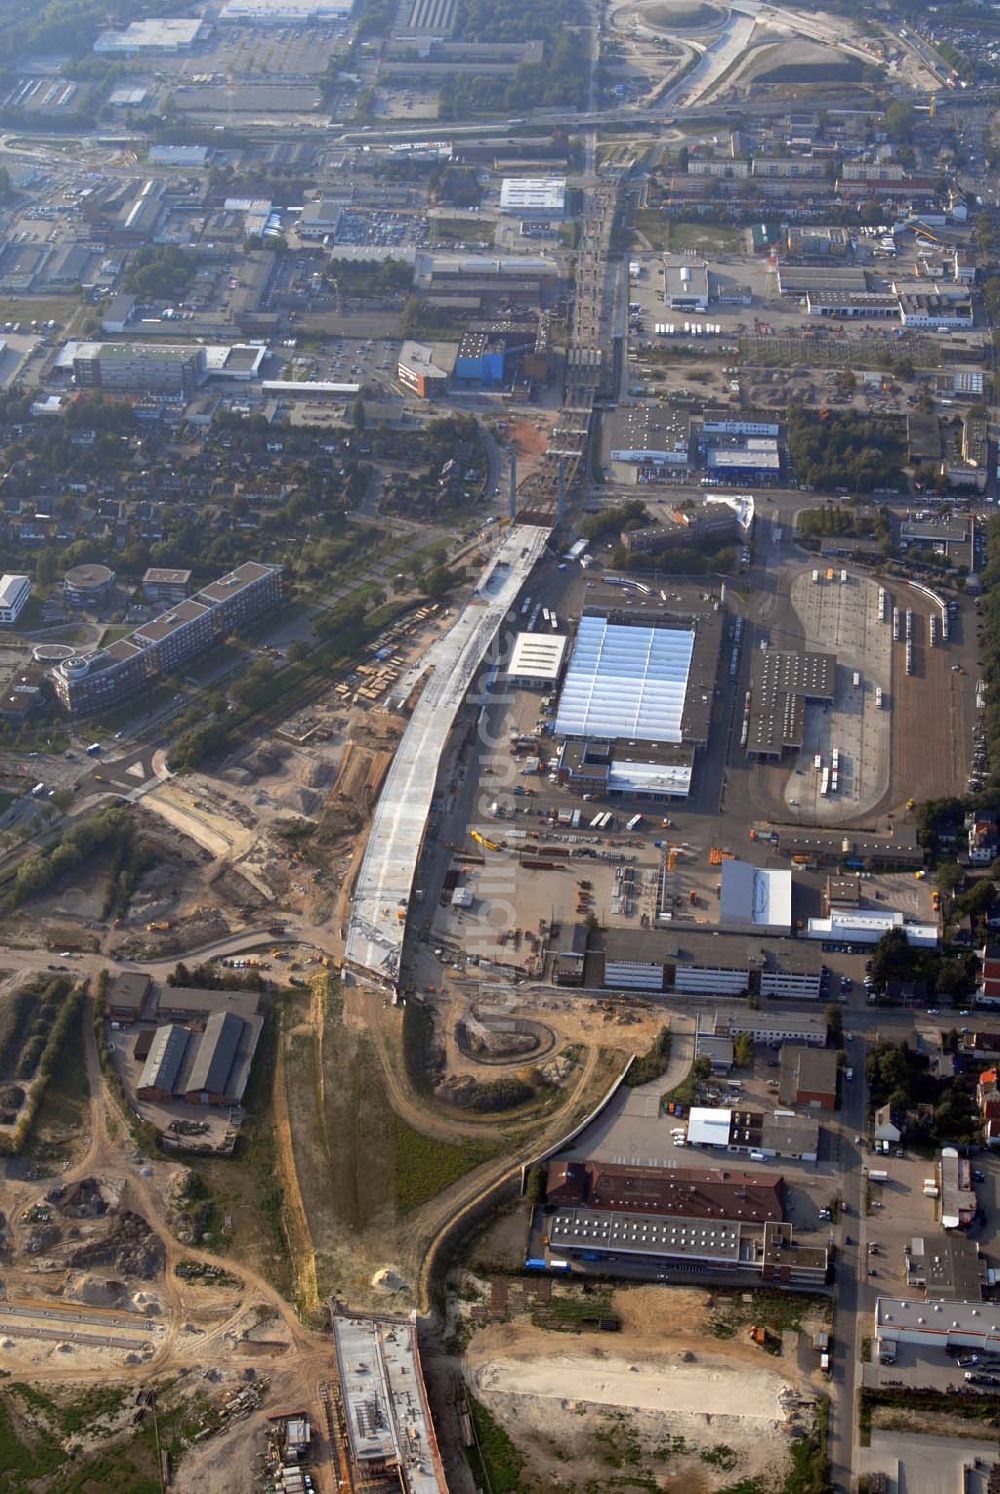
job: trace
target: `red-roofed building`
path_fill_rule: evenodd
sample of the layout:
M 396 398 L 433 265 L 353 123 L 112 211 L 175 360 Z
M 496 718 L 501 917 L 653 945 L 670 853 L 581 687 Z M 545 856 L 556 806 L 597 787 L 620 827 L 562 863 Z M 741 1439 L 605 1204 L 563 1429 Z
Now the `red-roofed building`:
M 579 1162 L 563 1162 L 553 1161 L 548 1168 L 546 1191 L 546 1199 L 549 1204 L 564 1206 L 583 1203 L 587 1188 L 587 1176 L 584 1164 Z
M 693 1219 L 712 1219 L 751 1223 L 779 1222 L 783 1217 L 781 1177 L 729 1171 L 721 1168 L 679 1168 L 628 1166 L 591 1162 L 584 1164 L 550 1163 L 547 1202 L 558 1205 L 583 1204 L 592 1209 L 669 1215 Z M 579 1192 L 582 1171 L 584 1188 Z
M 1000 944 L 990 941 L 980 952 L 981 966 L 980 983 L 977 993 L 977 999 L 983 1002 L 1000 1003 Z

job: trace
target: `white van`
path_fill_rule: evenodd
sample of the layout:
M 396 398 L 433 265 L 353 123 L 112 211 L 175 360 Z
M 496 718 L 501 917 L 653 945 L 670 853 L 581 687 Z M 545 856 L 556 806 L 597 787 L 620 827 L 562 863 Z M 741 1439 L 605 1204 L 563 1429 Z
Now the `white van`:
M 762 1162 L 766 1160 L 765 1154 L 760 1151 L 751 1151 L 749 1154 L 749 1159 L 754 1162 Z

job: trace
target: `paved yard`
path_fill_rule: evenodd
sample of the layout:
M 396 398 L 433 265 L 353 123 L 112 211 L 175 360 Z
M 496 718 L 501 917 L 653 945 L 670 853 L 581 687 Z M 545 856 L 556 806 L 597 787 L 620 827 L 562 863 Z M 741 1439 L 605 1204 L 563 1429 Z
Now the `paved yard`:
M 997 1442 L 979 1441 L 876 1431 L 872 1435 L 872 1447 L 860 1449 L 860 1472 L 884 1472 L 889 1476 L 891 1494 L 955 1494 L 964 1487 L 972 1494 L 985 1494 L 985 1477 L 982 1469 L 976 1470 L 974 1466 L 977 1458 L 991 1465 L 1000 1455 L 1000 1446 Z M 974 1476 L 963 1486 L 962 1475 L 966 1467 Z

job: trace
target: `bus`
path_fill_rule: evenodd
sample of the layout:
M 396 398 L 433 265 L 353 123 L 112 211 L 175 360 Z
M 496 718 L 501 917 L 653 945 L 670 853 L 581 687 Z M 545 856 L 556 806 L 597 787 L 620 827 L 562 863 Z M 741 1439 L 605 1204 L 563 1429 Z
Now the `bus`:
M 641 823 L 643 819 L 643 815 L 640 812 L 631 818 L 627 823 L 626 829 L 629 831 L 635 830 Z

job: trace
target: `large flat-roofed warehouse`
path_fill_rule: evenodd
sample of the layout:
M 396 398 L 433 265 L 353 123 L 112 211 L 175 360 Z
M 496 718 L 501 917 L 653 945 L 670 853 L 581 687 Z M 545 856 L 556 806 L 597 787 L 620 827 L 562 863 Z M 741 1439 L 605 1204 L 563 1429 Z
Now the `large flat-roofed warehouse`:
M 613 1273 L 617 1259 L 629 1264 L 648 1260 L 651 1267 L 677 1265 L 686 1272 L 699 1268 L 714 1273 L 725 1272 L 796 1284 L 823 1284 L 829 1266 L 828 1251 L 822 1246 L 805 1246 L 794 1239 L 791 1225 L 772 1220 L 761 1226 L 729 1220 L 702 1220 L 642 1213 L 588 1211 L 574 1208 L 561 1210 L 547 1220 L 551 1253 L 559 1258 L 580 1253 L 587 1261 L 597 1261 Z
M 667 466 L 677 469 L 686 469 L 690 461 L 690 426 L 688 416 L 665 407 L 648 405 L 618 407 L 611 418 L 609 457 L 611 461 L 641 467 Z
M 876 1302 L 875 1317 L 876 1344 L 880 1359 L 885 1354 L 885 1362 L 892 1362 L 899 1343 L 940 1350 L 958 1347 L 995 1352 L 1000 1339 L 1000 1304 L 957 1300 L 922 1301 L 879 1297 Z
M 780 1112 L 769 1113 L 758 1110 L 692 1106 L 688 1114 L 687 1141 L 690 1146 L 721 1147 L 733 1152 L 761 1153 L 760 1158 L 786 1157 L 816 1162 L 819 1146 L 819 1125 L 809 1117 L 790 1116 Z
M 835 695 L 836 655 L 768 649 L 753 656 L 750 709 L 747 727 L 746 753 L 752 757 L 780 758 L 786 750 L 801 750 L 804 734 L 805 706 L 807 701 L 832 701 Z
M 591 791 L 597 778 L 599 790 L 643 797 L 685 797 L 690 789 L 694 750 L 708 744 L 723 628 L 723 615 L 715 606 L 696 616 L 683 610 L 684 592 L 676 593 L 676 610 L 648 585 L 610 574 L 587 586 L 582 615 L 560 698 L 554 732 L 565 739 L 559 761 L 560 779 L 574 788 Z
M 601 798 L 609 796 L 634 797 L 653 800 L 686 798 L 690 792 L 695 752 L 693 745 L 567 738 L 562 744 L 555 764 L 559 782 L 578 792 Z
M 808 294 L 821 295 L 836 291 L 845 294 L 865 294 L 868 290 L 867 276 L 863 268 L 850 266 L 835 267 L 824 264 L 808 267 L 781 265 L 777 273 L 780 295 L 804 296 Z
M 710 294 L 709 272 L 707 262 L 696 257 L 678 257 L 669 255 L 664 257 L 663 271 L 664 277 L 664 301 L 671 309 L 704 313 L 708 309 Z
M 766 870 L 736 859 L 724 861 L 721 870 L 719 925 L 726 930 L 765 934 L 789 935 L 792 927 L 792 873 L 788 870 Z
M 92 45 L 95 53 L 127 55 L 142 52 L 152 53 L 159 52 L 172 53 L 189 49 L 208 32 L 203 19 L 162 18 L 132 21 L 123 31 L 107 31 L 100 34 Z
M 600 616 L 582 616 L 560 699 L 555 729 L 561 736 L 619 738 L 656 742 L 681 743 L 681 722 L 695 637 L 694 629 L 615 624 Z
M 305 26 L 346 22 L 352 7 L 351 0 L 228 0 L 219 13 L 220 22 L 255 25 L 265 27 Z
M 567 640 L 564 634 L 552 633 L 535 633 L 525 632 L 517 635 L 507 668 L 507 675 L 512 684 L 542 688 L 556 685 L 561 675 Z
M 464 294 L 494 294 L 528 296 L 538 300 L 545 292 L 554 290 L 560 277 L 559 263 L 545 256 L 462 253 L 419 251 L 415 257 L 414 287 L 424 292 L 455 291 Z
M 683 994 L 711 996 L 748 994 L 768 998 L 818 1000 L 821 993 L 822 963 L 818 946 L 791 940 L 749 939 L 745 936 L 698 929 L 633 929 L 611 926 L 604 932 L 604 988 L 656 992 L 672 989 Z M 813 1018 L 801 1018 L 810 1031 Z
M 926 853 L 918 840 L 914 824 L 902 824 L 896 821 L 890 834 L 845 833 L 840 830 L 825 831 L 817 828 L 784 832 L 781 837 L 781 853 L 793 857 L 806 857 L 814 863 L 840 863 L 846 856 L 861 861 L 868 860 L 885 865 L 923 866 Z
M 565 216 L 566 204 L 566 177 L 526 178 L 504 178 L 501 185 L 500 200 L 500 211 L 504 214 L 530 220 L 546 220 L 561 219 Z
M 777 439 L 765 436 L 735 436 L 728 439 L 720 438 L 707 446 L 705 457 L 708 472 L 726 481 L 765 482 L 780 475 L 781 455 Z

